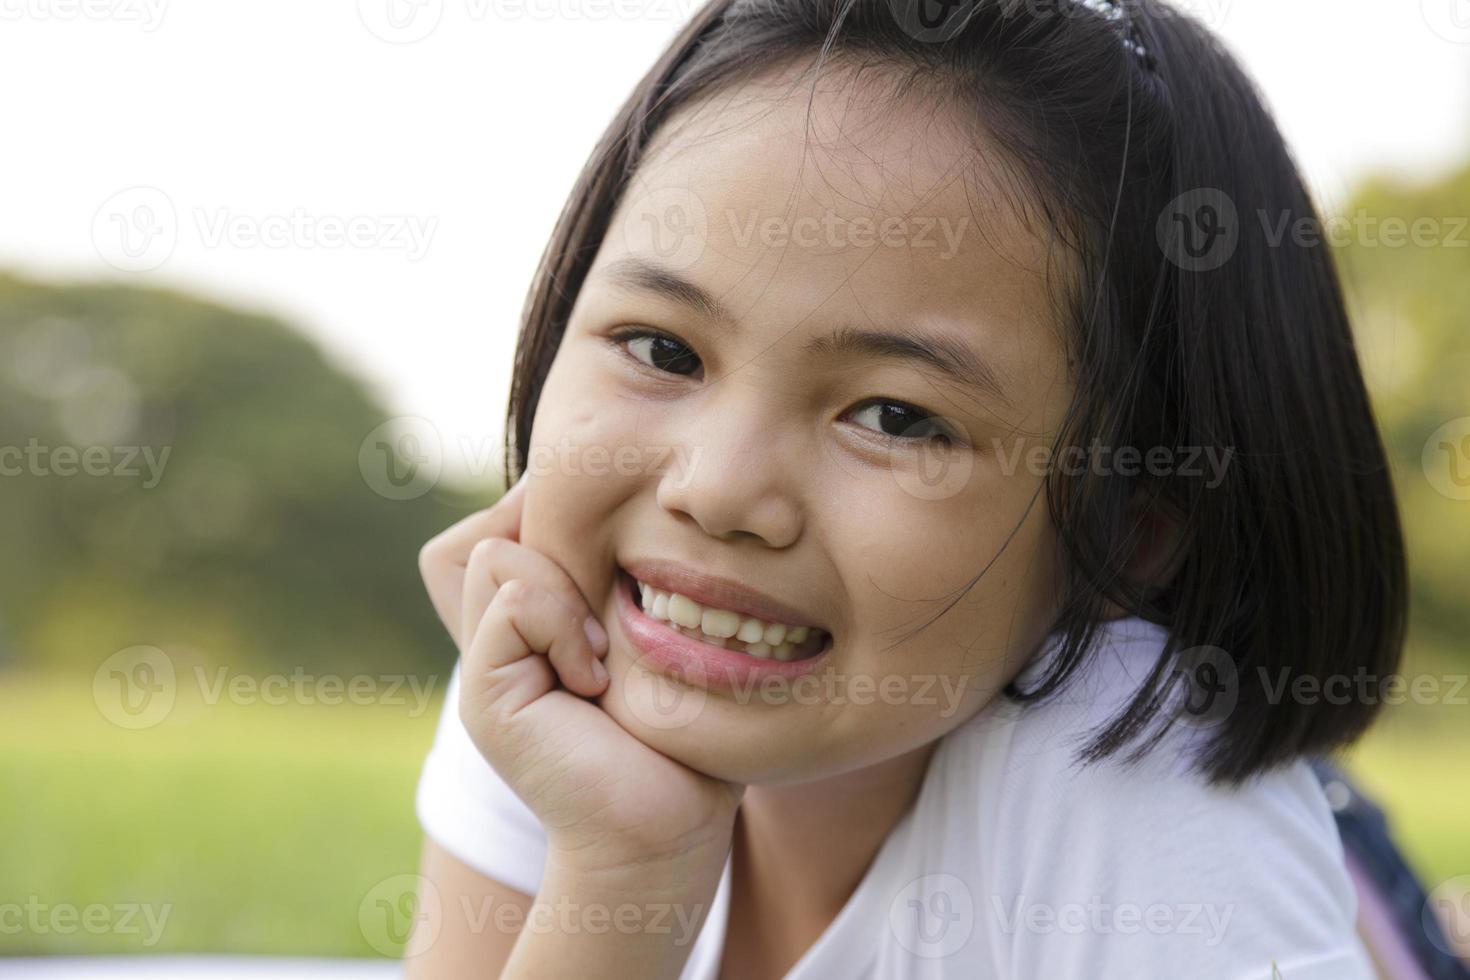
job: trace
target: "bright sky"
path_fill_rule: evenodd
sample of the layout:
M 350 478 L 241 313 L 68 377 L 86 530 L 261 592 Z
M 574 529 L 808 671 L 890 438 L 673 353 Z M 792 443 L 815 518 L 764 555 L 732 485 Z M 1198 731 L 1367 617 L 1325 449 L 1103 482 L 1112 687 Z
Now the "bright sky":
M 485 445 L 501 433 L 516 327 L 528 285 L 557 213 L 598 134 L 668 39 L 699 5 L 693 0 L 0 0 L 0 86 L 6 102 L 4 181 L 0 185 L 0 264 L 40 275 L 108 276 L 180 287 L 277 313 L 299 323 L 348 366 L 374 383 L 394 412 L 428 417 L 448 445 Z M 1224 35 L 1263 87 L 1322 201 L 1331 208 L 1360 174 L 1376 168 L 1428 174 L 1470 156 L 1470 0 L 1188 0 L 1187 5 Z M 142 244 L 142 227 L 164 230 Z

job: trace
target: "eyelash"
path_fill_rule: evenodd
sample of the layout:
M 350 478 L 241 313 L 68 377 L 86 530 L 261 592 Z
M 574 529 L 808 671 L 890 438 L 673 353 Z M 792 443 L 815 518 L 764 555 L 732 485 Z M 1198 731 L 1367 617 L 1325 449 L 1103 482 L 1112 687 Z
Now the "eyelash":
M 949 427 L 939 421 L 937 416 L 918 406 L 891 398 L 875 398 L 859 403 L 859 409 L 881 406 L 895 406 L 922 416 L 918 421 L 910 423 L 905 429 L 921 427 L 932 421 L 934 430 L 922 436 L 899 435 L 861 426 L 870 433 L 892 443 L 913 443 L 929 441 L 940 441 L 947 445 L 953 445 L 958 442 Z M 688 356 L 698 357 L 688 345 L 671 336 L 660 331 L 645 329 L 633 329 L 619 332 L 609 336 L 609 343 L 617 348 L 643 368 L 665 375 L 684 377 L 689 376 L 658 367 L 634 355 L 628 348 L 628 343 L 638 339 L 662 340 L 675 344 L 687 351 L 688 355 L 679 355 L 675 360 L 683 361 Z

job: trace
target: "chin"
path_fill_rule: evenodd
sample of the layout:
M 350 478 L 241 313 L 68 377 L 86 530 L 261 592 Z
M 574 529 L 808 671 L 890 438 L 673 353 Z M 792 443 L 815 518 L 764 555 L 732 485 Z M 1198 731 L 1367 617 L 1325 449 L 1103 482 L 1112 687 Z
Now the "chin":
M 804 779 L 820 763 L 807 751 L 796 751 L 789 748 L 796 740 L 770 714 L 798 707 L 775 708 L 733 703 L 695 687 L 674 688 L 674 684 L 631 665 L 625 672 L 613 667 L 613 682 L 599 701 L 602 707 L 621 727 L 648 746 L 690 768 L 716 778 L 747 785 Z

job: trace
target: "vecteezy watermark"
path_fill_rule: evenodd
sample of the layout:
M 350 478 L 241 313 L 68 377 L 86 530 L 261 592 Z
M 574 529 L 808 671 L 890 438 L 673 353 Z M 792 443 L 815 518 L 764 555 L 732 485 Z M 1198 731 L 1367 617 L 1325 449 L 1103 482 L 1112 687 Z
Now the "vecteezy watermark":
M 442 929 L 443 907 L 439 892 L 431 880 L 415 874 L 400 874 L 381 880 L 368 890 L 360 902 L 358 913 L 359 930 L 366 942 L 382 955 L 394 958 L 410 958 L 420 955 L 432 947 Z
M 129 446 L 103 446 L 45 445 L 33 436 L 24 446 L 0 445 L 0 477 L 31 476 L 41 478 L 68 478 L 77 476 L 133 478 L 144 477 L 141 486 L 145 489 L 154 489 L 161 479 L 173 447 Z
M 437 486 L 443 470 L 443 445 L 437 428 L 427 419 L 417 416 L 399 416 L 383 422 L 370 431 L 360 443 L 358 457 L 359 470 L 367 486 L 377 494 L 387 499 L 400 501 L 418 498 Z
M 1380 675 L 1361 667 L 1351 674 L 1337 673 L 1322 675 L 1295 673 L 1289 665 L 1272 672 L 1263 666 L 1256 669 L 1268 702 L 1274 705 L 1287 701 L 1295 704 L 1308 705 L 1325 702 L 1332 705 L 1367 704 L 1397 705 L 1408 702 L 1420 705 L 1470 706 L 1470 675 L 1462 674 L 1433 675 L 1429 674 L 1406 675 L 1395 673 Z
M 1351 673 L 1307 674 L 1287 665 L 1275 669 L 1260 665 L 1242 677 L 1230 653 L 1215 646 L 1199 646 L 1178 652 L 1168 683 L 1174 709 L 1182 722 L 1198 728 L 1216 727 L 1228 719 L 1241 699 L 1242 683 L 1257 682 L 1262 700 L 1273 706 L 1288 703 L 1299 705 L 1397 705 L 1401 704 L 1470 706 L 1470 674 L 1377 674 L 1361 666 Z
M 971 678 L 962 674 L 888 674 L 846 673 L 831 668 L 795 677 L 732 677 L 723 686 L 725 700 L 740 704 L 835 706 L 866 706 L 875 704 L 935 707 L 939 718 L 949 718 L 959 711 Z M 659 730 L 674 730 L 695 722 L 708 704 L 707 677 L 683 670 L 655 664 L 649 657 L 639 656 L 623 674 L 618 683 L 626 706 L 642 723 Z
M 162 722 L 172 711 L 177 694 L 176 672 L 172 659 L 156 647 L 141 645 L 121 650 L 104 660 L 93 675 L 93 700 L 104 717 L 119 727 L 136 730 L 150 728 Z
M 908 883 L 896 893 L 890 903 L 888 919 L 891 932 L 902 947 L 913 954 L 928 959 L 947 957 L 965 946 L 973 932 L 975 924 L 975 908 L 972 894 L 964 880 L 954 875 L 937 873 L 921 876 Z
M 1424 20 L 1434 34 L 1444 40 L 1454 44 L 1470 44 L 1470 0 L 1420 0 L 1421 13 Z
M 1280 248 L 1288 244 L 1302 248 L 1354 246 L 1365 248 L 1470 248 L 1470 216 L 1379 216 L 1361 208 L 1352 214 L 1323 217 L 1286 210 L 1255 209 L 1262 239 L 1270 248 Z M 1193 272 L 1209 272 L 1223 267 L 1236 253 L 1245 226 L 1233 197 L 1216 188 L 1197 188 L 1179 196 L 1161 211 L 1156 227 L 1157 242 L 1167 259 L 1182 270 Z
M 1222 191 L 1212 188 L 1198 188 L 1179 195 L 1164 208 L 1156 223 L 1156 237 L 1160 248 L 1167 259 L 1180 269 L 1191 272 L 1207 272 L 1221 268 L 1232 258 L 1238 246 L 1241 232 L 1238 211 L 1232 198 Z
M 1235 453 L 1234 447 L 1196 446 L 1156 446 L 1145 448 L 1134 446 L 1106 446 L 1097 438 L 1087 446 L 1075 445 L 1057 448 L 1044 444 L 1035 444 L 1027 448 L 1022 437 L 1012 439 L 1009 450 L 1000 438 L 992 438 L 992 446 L 1001 470 L 1006 475 L 1013 475 L 1022 462 L 1031 475 L 1045 476 L 1054 470 L 1068 476 L 1096 475 L 1133 477 L 1145 474 L 1156 477 L 1174 476 L 1204 479 L 1206 489 L 1216 489 L 1221 485 Z
M 182 676 L 193 678 L 200 702 L 211 707 L 223 701 L 239 705 L 377 705 L 407 708 L 409 717 L 419 717 L 428 709 L 438 678 L 432 675 L 425 679 L 413 674 L 343 674 L 309 672 L 299 664 L 288 672 L 242 673 L 221 665 L 211 669 L 196 665 Z M 154 727 L 171 715 L 180 694 L 180 672 L 166 652 L 152 646 L 135 646 L 117 652 L 104 660 L 93 675 L 93 701 L 106 719 L 123 728 L 136 730 Z
M 0 21 L 74 21 L 113 22 L 138 25 L 143 32 L 150 33 L 161 26 L 169 0 L 0 0 Z
M 698 0 L 459 0 L 451 5 L 455 14 L 471 22 L 544 21 L 658 21 L 681 23 L 689 21 Z M 395 44 L 408 44 L 423 40 L 437 29 L 445 13 L 445 0 L 357 0 L 358 16 L 364 27 L 377 38 Z
M 579 934 L 666 935 L 675 946 L 684 947 L 696 941 L 705 906 L 701 903 L 606 903 L 577 901 L 568 896 L 534 902 L 528 911 L 516 903 L 461 895 L 455 908 L 446 908 L 436 887 L 424 877 L 413 874 L 400 874 L 380 881 L 367 892 L 359 906 L 359 930 L 370 945 L 383 955 L 408 958 L 427 952 L 441 933 L 446 915 L 457 914 L 463 917 L 462 930 L 477 936 L 493 932 L 513 936 L 526 932 L 537 934 L 574 935 Z
M 688 946 L 697 938 L 698 926 L 704 907 L 702 903 L 620 903 L 615 905 L 593 902 L 579 902 L 562 895 L 552 902 L 538 901 L 525 913 L 518 905 L 486 899 L 473 904 L 467 896 L 462 896 L 461 905 L 471 934 L 480 934 L 490 929 L 514 935 L 527 931 L 536 934 L 571 935 L 575 934 L 668 935 L 676 947 Z
M 934 252 L 939 259 L 948 260 L 957 254 L 971 216 L 963 216 L 957 224 L 949 215 L 913 215 L 874 217 L 842 215 L 828 208 L 819 217 L 810 215 L 793 218 L 782 215 L 761 216 L 756 210 L 742 213 L 730 208 L 724 214 L 731 236 L 740 249 L 745 250 L 754 244 L 766 248 L 796 247 L 805 249 L 902 248 Z
M 139 945 L 146 948 L 154 947 L 161 938 L 173 908 L 172 903 L 159 904 L 145 903 L 93 903 L 82 905 L 71 903 L 48 903 L 36 895 L 31 895 L 23 902 L 0 902 L 0 935 L 24 935 L 34 937 L 53 935 L 67 936 L 82 932 L 92 935 L 142 937 Z
M 708 243 L 709 231 L 708 213 L 701 198 L 690 189 L 679 187 L 637 188 L 635 193 L 628 195 L 621 207 L 626 210 L 626 218 L 621 222 L 624 244 L 630 254 L 650 254 L 658 258 L 662 264 L 676 270 L 687 269 L 701 257 Z
M 1231 716 L 1240 700 L 1239 678 L 1234 658 L 1224 649 L 1206 644 L 1178 651 L 1167 687 L 1177 716 L 1183 722 L 1195 728 L 1206 729 L 1217 727 Z
M 1411 219 L 1398 216 L 1377 216 L 1361 208 L 1352 215 L 1335 215 L 1322 219 L 1312 216 L 1295 216 L 1288 210 L 1271 215 L 1265 210 L 1257 211 L 1268 246 L 1279 247 L 1287 241 L 1302 247 L 1314 247 L 1324 242 L 1339 247 L 1351 244 L 1366 248 L 1470 248 L 1469 216 L 1421 216 Z
M 1038 935 L 1135 935 L 1139 934 L 1200 936 L 1205 947 L 1216 947 L 1223 939 L 1235 909 L 1234 903 L 1219 905 L 1211 903 L 1147 903 L 1108 901 L 1098 894 L 1081 901 L 1056 903 L 1031 901 L 1023 894 L 1008 902 L 992 894 L 991 903 L 1000 931 L 1010 934 L 1025 932 Z
M 186 212 L 197 238 L 203 248 L 268 249 L 342 249 L 400 251 L 412 262 L 426 255 L 438 226 L 438 217 L 401 214 L 315 214 L 300 206 L 285 213 L 247 213 L 227 207 L 195 207 Z M 144 272 L 160 267 L 173 254 L 182 232 L 178 211 L 169 195 L 157 187 L 134 186 L 115 193 L 98 208 L 92 222 L 92 241 L 103 261 L 124 272 Z
M 1464 416 L 1445 423 L 1435 430 L 1425 441 L 1421 455 L 1421 464 L 1426 477 L 1432 488 L 1445 497 L 1456 500 L 1470 500 L 1470 416 Z
M 358 674 L 308 673 L 299 664 L 288 673 L 271 673 L 259 676 L 234 672 L 224 665 L 207 672 L 204 667 L 196 665 L 192 670 L 205 704 L 216 705 L 223 699 L 235 704 L 263 704 L 277 706 L 291 704 L 337 706 L 342 704 L 399 706 L 408 707 L 408 717 L 420 717 L 428 707 L 438 678 L 431 675 L 425 680 L 414 674 Z
M 433 423 L 420 416 L 397 416 L 373 428 L 359 445 L 358 462 L 363 481 L 377 494 L 391 500 L 412 500 L 433 490 L 445 471 L 445 441 Z M 555 443 L 535 443 L 527 450 L 524 473 L 531 476 L 626 477 L 663 472 L 672 465 L 677 487 L 682 489 L 693 477 L 703 452 L 703 446 L 629 445 L 610 447 L 600 444 L 578 444 L 564 436 Z M 469 478 L 482 478 L 495 467 L 502 448 L 497 440 L 461 435 L 452 445 L 458 453 L 459 471 Z
M 1449 954 L 1460 957 L 1470 956 L 1470 875 L 1461 875 L 1440 883 L 1428 895 L 1421 913 L 1421 919 L 1425 934 L 1436 947 Z

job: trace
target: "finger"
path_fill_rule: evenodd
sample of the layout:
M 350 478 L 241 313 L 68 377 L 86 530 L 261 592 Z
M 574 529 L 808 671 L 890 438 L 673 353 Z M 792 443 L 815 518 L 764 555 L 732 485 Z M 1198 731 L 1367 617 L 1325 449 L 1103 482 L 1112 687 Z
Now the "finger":
M 461 601 L 465 571 L 474 547 L 481 540 L 498 537 L 518 541 L 525 493 L 525 480 L 523 475 L 491 507 L 466 517 L 427 542 L 420 551 L 419 568 L 429 596 L 445 628 L 458 641 L 461 622 Z
M 597 639 L 593 644 L 595 656 L 603 656 L 607 649 L 606 633 L 598 622 L 585 596 L 570 575 L 555 561 L 540 551 L 503 538 L 490 538 L 478 542 L 473 548 L 465 574 L 458 636 L 462 646 L 469 642 L 500 584 L 511 579 L 525 579 L 551 592 L 572 612 L 592 621 L 594 626 L 581 626 Z
M 570 610 L 556 595 L 532 582 L 513 578 L 501 584 L 474 634 L 465 657 L 468 672 L 493 692 L 494 710 L 505 718 L 547 692 L 548 675 L 523 668 L 528 661 L 549 662 L 556 676 L 571 692 L 590 697 L 602 692 L 608 680 L 595 655 L 582 626 L 583 617 Z

